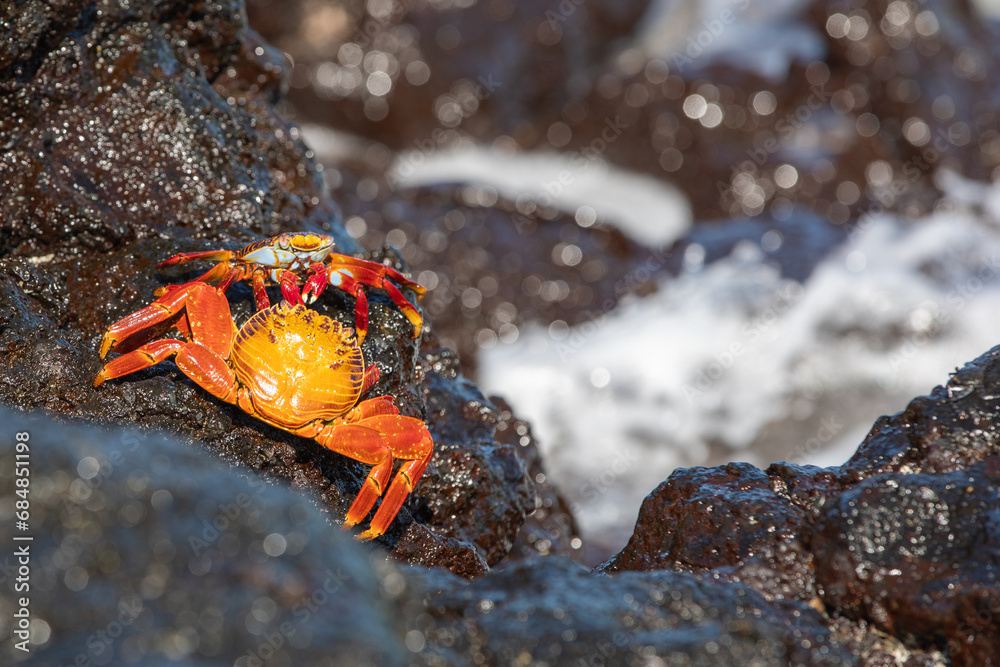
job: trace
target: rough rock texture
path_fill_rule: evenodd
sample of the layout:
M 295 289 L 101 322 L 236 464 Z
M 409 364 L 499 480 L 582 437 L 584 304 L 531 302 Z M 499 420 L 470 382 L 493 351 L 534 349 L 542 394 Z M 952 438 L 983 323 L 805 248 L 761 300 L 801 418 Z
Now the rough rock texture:
M 335 529 L 307 496 L 238 472 L 201 447 L 180 443 L 175 438 L 26 417 L 2 408 L 0 415 L 7 431 L 0 441 L 0 480 L 6 496 L 15 487 L 15 433 L 27 433 L 28 499 L 30 503 L 28 530 L 17 530 L 7 511 L 0 528 L 3 544 L 29 548 L 27 576 L 19 572 L 20 556 L 4 548 L 2 578 L 8 593 L 0 597 L 2 635 L 10 638 L 21 595 L 12 593 L 18 576 L 31 586 L 21 593 L 30 600 L 31 654 L 18 651 L 9 639 L 1 648 L 3 664 L 61 665 L 74 664 L 283 664 L 370 665 L 405 664 L 404 626 L 396 610 L 400 590 L 392 585 L 390 568 L 374 569 L 363 548 Z M 14 536 L 32 536 L 31 542 L 14 542 Z
M 821 613 L 795 601 L 770 602 L 748 587 L 677 572 L 630 572 L 608 577 L 595 576 L 581 566 L 563 557 L 550 557 L 537 562 L 522 562 L 467 585 L 446 576 L 427 576 L 425 602 L 430 611 L 422 629 L 430 646 L 420 657 L 420 664 L 444 665 L 466 660 L 486 664 L 507 664 L 530 661 L 551 664 L 577 664 L 642 665 L 658 659 L 664 664 L 719 665 L 769 664 L 778 665 L 850 665 L 853 659 L 832 638 Z
M 993 457 L 964 470 L 935 474 L 883 474 L 863 482 L 835 498 L 820 514 L 812 538 L 818 583 L 823 587 L 826 603 L 852 618 L 866 620 L 915 645 L 936 644 L 946 648 L 955 665 L 982 665 L 1000 655 L 1000 457 Z
M 327 174 L 347 215 L 346 226 L 298 129 L 277 111 L 289 77 L 302 105 L 301 71 L 245 26 L 240 3 L 77 3 L 5 5 L 0 43 L 0 220 L 0 424 L 0 542 L 13 545 L 16 489 L 12 433 L 30 432 L 32 566 L 32 654 L 4 645 L 3 662 L 122 664 L 546 664 L 981 665 L 999 662 L 1000 464 L 1000 348 L 988 352 L 900 414 L 879 420 L 852 460 L 834 469 L 777 463 L 762 471 L 744 464 L 678 470 L 647 497 L 629 545 L 593 573 L 574 562 L 581 548 L 570 511 L 548 479 L 529 426 L 463 376 L 445 337 L 485 344 L 530 321 L 565 325 L 649 289 L 651 275 L 683 267 L 612 232 L 527 201 L 503 202 L 485 188 L 447 187 L 405 194 L 391 192 L 384 172 L 392 150 L 368 143 L 363 160 Z M 790 203 L 842 223 L 891 191 L 892 182 L 869 182 L 862 166 L 882 159 L 917 192 L 908 200 L 919 207 L 928 171 L 903 172 L 921 138 L 920 127 L 893 125 L 888 116 L 907 117 L 912 89 L 895 74 L 930 68 L 935 45 L 971 19 L 967 3 L 938 7 L 940 30 L 893 4 L 817 3 L 812 20 L 824 35 L 831 15 L 844 11 L 887 35 L 838 42 L 828 63 L 794 68 L 780 85 L 718 70 L 713 83 L 617 53 L 615 40 L 637 29 L 643 3 L 587 2 L 557 21 L 545 15 L 552 5 L 496 1 L 444 9 L 433 3 L 310 4 L 325 21 L 295 23 L 302 5 L 272 4 L 275 30 L 311 25 L 316 69 L 348 42 L 341 66 L 377 51 L 396 57 L 392 96 L 330 89 L 334 122 L 398 149 L 436 128 L 497 141 L 502 149 L 586 147 L 605 117 L 621 115 L 627 131 L 607 149 L 606 158 L 642 172 L 675 174 L 702 217 L 772 212 L 789 244 L 775 262 L 799 279 L 844 232 L 811 231 L 812 212 L 788 223 Z M 268 426 L 211 397 L 167 363 L 93 389 L 98 343 L 106 325 L 146 304 L 157 287 L 195 276 L 199 267 L 158 272 L 153 265 L 175 252 L 237 246 L 263 236 L 295 229 L 328 231 L 345 251 L 432 276 L 445 290 L 429 295 L 425 334 L 419 339 L 391 301 L 373 291 L 365 355 L 383 371 L 374 393 L 391 393 L 404 413 L 426 418 L 436 442 L 434 460 L 388 533 L 375 544 L 355 545 L 336 527 L 368 468 Z M 772 130 L 823 84 L 831 91 L 821 143 L 832 145 L 828 169 L 804 170 L 793 188 L 775 187 L 777 156 L 746 166 L 746 137 Z M 971 174 L 987 174 L 999 163 L 993 110 L 962 90 L 951 123 L 945 102 L 924 100 L 953 149 L 940 163 L 969 162 Z M 710 256 L 761 234 L 760 220 L 693 232 L 677 249 L 701 245 Z M 988 101 L 995 53 L 947 48 L 954 64 Z M 491 73 L 491 61 L 465 57 L 478 41 L 508 54 L 501 85 L 479 100 L 473 78 Z M 693 93 L 724 108 L 730 122 L 711 128 L 681 110 Z M 349 323 L 353 301 L 330 289 L 316 308 Z M 237 322 L 250 316 L 251 292 L 241 285 L 230 292 Z M 779 102 L 771 113 L 751 112 L 753 95 L 767 86 Z M 0 597 L 0 631 L 13 630 L 17 600 Z M 510 276 L 530 265 L 535 281 L 503 282 L 492 264 Z M 840 192 L 839 180 L 860 183 L 858 193 Z M 438 76 L 422 85 L 420 61 Z M 987 40 L 978 27 L 967 35 L 977 45 Z M 35 422 L 8 410 L 38 410 Z M 139 436 L 128 428 L 174 432 Z
M 850 461 L 834 469 L 773 463 L 765 472 L 745 464 L 677 470 L 644 501 L 633 537 L 625 548 L 597 569 L 604 573 L 669 569 L 702 573 L 749 586 L 771 599 L 794 599 L 824 608 L 833 619 L 834 635 L 873 665 L 887 638 L 914 652 L 914 660 L 929 660 L 939 652 L 955 665 L 997 664 L 1000 613 L 1000 526 L 997 519 L 1000 508 L 1000 442 L 993 427 L 1000 414 L 1000 348 L 995 348 L 954 373 L 948 383 L 911 402 L 906 411 L 879 420 Z M 880 629 L 885 637 L 857 631 L 868 625 Z M 840 614 L 861 624 L 853 626 L 835 620 Z
M 193 9 L 186 3 L 124 6 L 113 3 L 85 10 L 32 8 L 40 22 L 35 43 L 15 42 L 0 80 L 2 98 L 0 178 L 9 191 L 0 204 L 6 232 L 0 242 L 0 335 L 5 353 L 0 360 L 0 401 L 100 422 L 126 422 L 171 430 L 196 438 L 223 457 L 317 494 L 338 521 L 360 488 L 368 467 L 266 425 L 210 397 L 168 363 L 94 389 L 90 383 L 101 366 L 96 347 L 106 326 L 150 302 L 156 288 L 196 276 L 204 266 L 158 272 L 153 265 L 177 252 L 240 246 L 265 234 L 300 229 L 330 232 L 345 253 L 362 249 L 343 229 L 337 208 L 296 127 L 275 112 L 286 74 L 283 57 L 245 26 L 242 5 L 230 2 Z M 404 414 L 427 418 L 436 443 L 434 459 L 409 502 L 382 542 L 397 558 L 428 565 L 443 565 L 468 576 L 484 573 L 509 552 L 524 516 L 535 507 L 535 485 L 517 448 L 494 439 L 497 411 L 458 370 L 455 355 L 439 346 L 431 332 L 414 342 L 410 324 L 382 293 L 370 295 L 371 332 L 363 347 L 366 359 L 379 365 L 382 378 L 371 393 L 393 395 Z M 352 299 L 329 289 L 318 308 L 351 324 Z M 249 317 L 252 300 L 246 287 L 229 291 L 238 324 Z M 368 256 L 405 268 L 391 249 L 381 249 Z

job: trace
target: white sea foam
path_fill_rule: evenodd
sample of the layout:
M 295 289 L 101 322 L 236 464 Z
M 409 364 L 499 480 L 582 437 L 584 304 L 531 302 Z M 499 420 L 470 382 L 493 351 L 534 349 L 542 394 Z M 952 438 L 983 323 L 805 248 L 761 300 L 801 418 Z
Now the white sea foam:
M 415 151 L 399 155 L 390 171 L 392 181 L 402 187 L 414 187 L 446 183 L 467 183 L 492 187 L 502 196 L 514 201 L 525 195 L 571 214 L 577 214 L 581 207 L 589 207 L 596 219 L 613 224 L 627 235 L 648 246 L 659 247 L 672 243 L 690 226 L 691 214 L 687 200 L 679 190 L 663 181 L 609 164 L 598 156 L 600 145 L 578 153 L 524 152 L 504 154 L 482 146 L 469 145 L 450 150 L 427 152 Z
M 810 25 L 799 18 L 809 3 L 804 0 L 775 0 L 765 3 L 748 0 L 659 0 L 652 3 L 642 21 L 633 48 L 647 58 L 659 58 L 677 71 L 695 70 L 720 62 L 776 81 L 785 77 L 792 62 L 798 61 L 807 63 L 822 57 L 825 49 L 823 37 Z
M 936 181 L 949 194 L 939 211 L 926 219 L 864 218 L 853 230 L 850 241 L 821 262 L 803 285 L 783 278 L 757 243 L 743 242 L 726 258 L 691 270 L 660 285 L 658 293 L 642 299 L 624 299 L 619 308 L 553 339 L 547 329 L 529 323 L 515 342 L 481 352 L 478 380 L 486 392 L 503 395 L 532 426 L 540 442 L 548 471 L 573 506 L 595 558 L 609 555 L 625 544 L 643 498 L 676 467 L 748 460 L 762 467 L 778 459 L 832 466 L 844 462 L 854 451 L 877 416 L 902 410 L 910 399 L 945 381 L 950 371 L 999 343 L 1000 276 L 1000 188 L 943 172 Z M 611 169 L 605 173 L 600 161 L 573 175 L 554 203 L 570 212 L 589 205 L 634 237 L 654 247 L 670 243 L 687 229 L 689 212 L 680 194 L 660 182 Z M 400 186 L 450 182 L 488 185 L 508 198 L 552 196 L 545 184 L 580 165 L 569 156 L 530 154 L 503 157 L 488 149 L 474 148 L 456 152 L 399 156 L 394 174 Z M 312 130 L 306 139 L 331 163 L 360 150 L 354 138 Z M 397 166 L 421 164 L 404 174 Z
M 585 536 L 596 542 L 597 551 L 619 549 L 629 537 L 641 500 L 676 467 L 745 459 L 763 466 L 776 459 L 833 465 L 849 458 L 877 416 L 902 410 L 909 400 L 946 381 L 949 372 L 1000 342 L 1000 232 L 991 211 L 999 190 L 950 176 L 942 179 L 954 193 L 950 203 L 974 204 L 979 212 L 948 206 L 926 219 L 908 221 L 886 216 L 861 221 L 847 244 L 833 252 L 802 285 L 782 278 L 755 243 L 738 246 L 729 257 L 663 283 L 655 295 L 626 302 L 599 320 L 574 327 L 559 341 L 540 327 L 527 327 L 513 344 L 499 346 L 481 353 L 479 381 L 487 392 L 501 394 L 533 425 L 552 477 L 575 507 Z

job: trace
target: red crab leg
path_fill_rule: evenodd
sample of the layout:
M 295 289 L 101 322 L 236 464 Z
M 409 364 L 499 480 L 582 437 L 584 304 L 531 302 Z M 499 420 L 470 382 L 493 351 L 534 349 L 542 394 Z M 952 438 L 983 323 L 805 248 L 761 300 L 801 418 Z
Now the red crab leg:
M 373 539 L 383 534 L 388 528 L 397 515 L 405 500 L 412 491 L 430 461 L 431 456 L 430 451 L 424 459 L 408 461 L 401 466 L 373 519 L 369 528 L 357 537 L 361 540 Z
M 285 270 L 280 275 L 279 280 L 279 284 L 283 298 L 292 305 L 304 305 L 301 293 L 298 287 L 299 278 L 293 271 Z
M 228 262 L 234 259 L 236 253 L 228 250 L 213 250 L 211 251 L 206 251 L 183 253 L 177 254 L 157 264 L 158 268 L 195 261 L 206 260 L 211 261 Z
M 324 291 L 328 283 L 328 273 L 324 264 L 319 263 L 311 265 L 308 269 L 310 275 L 305 281 L 301 294 L 304 300 L 309 303 L 313 303 Z
M 117 378 L 152 366 L 172 356 L 179 369 L 203 388 L 213 395 L 232 404 L 237 401 L 237 385 L 235 373 L 217 353 L 197 341 L 185 342 L 172 339 L 160 339 L 146 344 L 133 351 L 118 357 L 105 365 L 94 381 L 94 386 L 100 386 L 105 380 Z
M 210 393 L 230 402 L 235 402 L 236 375 L 224 361 L 229 355 L 236 333 L 226 298 L 217 288 L 202 283 L 192 282 L 171 290 L 152 304 L 110 326 L 101 348 L 105 351 L 113 347 L 120 348 L 119 342 L 135 336 L 148 336 L 148 329 L 161 330 L 166 322 L 172 322 L 189 340 L 185 342 L 170 340 L 153 341 L 124 354 L 106 365 L 95 380 L 96 386 L 113 377 L 118 377 L 156 364 L 174 354 L 175 362 L 182 371 Z
M 398 416 L 396 417 L 382 417 L 366 420 L 365 424 L 377 424 L 376 428 L 382 433 L 395 457 L 408 460 L 399 469 L 373 518 L 369 529 L 357 537 L 362 540 L 372 539 L 384 533 L 395 518 L 407 496 L 411 493 L 430 460 L 433 450 L 433 441 L 423 421 L 409 417 Z
M 365 371 L 363 378 L 362 387 L 359 396 L 370 390 L 378 380 L 380 376 L 380 372 L 378 368 L 375 364 L 371 364 Z M 373 398 L 361 403 L 363 406 L 374 402 L 383 399 L 387 400 L 394 410 L 393 412 L 386 412 L 382 414 L 398 414 L 398 410 L 394 406 L 390 397 L 386 396 L 378 399 Z
M 379 431 L 362 425 L 337 423 L 326 427 L 314 438 L 318 443 L 336 452 L 363 463 L 373 465 L 357 496 L 346 514 L 344 527 L 349 528 L 363 520 L 382 493 L 391 475 L 393 459 L 390 449 L 385 444 Z
M 393 458 L 413 459 L 418 457 L 422 460 L 405 462 L 390 487 L 391 501 L 385 500 L 376 515 L 377 521 L 359 539 L 372 539 L 384 533 L 398 512 L 403 502 L 429 461 L 433 447 L 433 441 L 423 422 L 413 417 L 400 416 L 388 396 L 364 401 L 355 408 L 365 415 L 358 423 L 335 423 L 324 428 L 315 438 L 323 446 L 361 462 L 373 465 L 362 487 L 347 513 L 344 526 L 350 527 L 363 520 L 385 489 L 391 473 Z
M 331 254 L 327 260 L 328 265 L 331 270 L 336 268 L 355 267 L 379 274 L 383 278 L 387 278 L 400 285 L 412 289 L 416 294 L 418 300 L 424 296 L 426 289 L 421 285 L 407 278 L 390 266 L 368 260 L 359 259 L 348 255 L 336 254 Z M 369 282 L 374 287 L 380 286 Z
M 328 280 L 330 284 L 343 290 L 356 298 L 355 317 L 355 326 L 359 343 L 363 341 L 366 335 L 368 326 L 368 303 L 367 298 L 361 286 L 366 285 L 385 291 L 414 327 L 414 339 L 419 337 L 422 326 L 422 317 L 416 309 L 401 293 L 395 285 L 378 272 L 361 267 L 338 268 L 329 272 Z
M 252 286 L 255 302 L 256 310 L 263 310 L 270 307 L 270 301 L 265 288 L 265 284 L 267 272 L 262 268 L 256 268 L 252 274 Z
M 151 304 L 125 317 L 111 325 L 103 337 L 99 356 L 103 359 L 111 349 L 118 350 L 123 347 L 122 343 L 130 337 L 173 318 L 182 316 L 187 293 L 182 287 L 169 289 L 159 298 Z
M 182 341 L 171 339 L 161 339 L 144 345 L 107 363 L 98 374 L 93 383 L 95 387 L 99 386 L 109 379 L 114 379 L 155 365 L 175 354 L 186 344 Z
M 229 262 L 220 262 L 200 276 L 190 282 L 195 282 L 210 283 L 214 281 L 219 280 L 217 287 L 223 292 L 227 291 L 231 284 L 242 278 L 244 271 L 242 267 L 235 267 Z M 180 286 L 166 286 L 157 289 L 154 293 L 158 297 Z M 167 260 L 157 265 L 159 267 L 167 265 L 172 260 Z

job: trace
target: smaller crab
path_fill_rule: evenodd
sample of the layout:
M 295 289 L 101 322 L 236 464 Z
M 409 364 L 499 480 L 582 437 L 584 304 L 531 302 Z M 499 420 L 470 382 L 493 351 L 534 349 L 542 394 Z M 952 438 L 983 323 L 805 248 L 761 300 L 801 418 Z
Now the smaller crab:
M 423 420 L 401 415 L 389 395 L 360 400 L 380 376 L 376 365 L 366 366 L 353 330 L 300 304 L 283 303 L 259 311 L 237 330 L 222 289 L 197 281 L 171 287 L 159 299 L 112 325 L 102 339 L 101 358 L 112 350 L 124 353 L 106 364 L 94 380 L 94 385 L 150 367 L 172 356 L 179 370 L 214 396 L 271 425 L 291 433 L 313 439 L 328 449 L 373 466 L 344 520 L 347 528 L 363 520 L 380 497 L 385 496 L 369 527 L 359 538 L 372 539 L 385 532 L 430 461 L 434 442 Z M 185 339 L 157 338 L 173 326 Z M 395 458 L 404 460 L 390 485 Z
M 368 301 L 362 285 L 384 290 L 414 327 L 414 340 L 419 336 L 422 328 L 422 318 L 414 304 L 405 298 L 396 284 L 415 292 L 419 301 L 426 289 L 389 266 L 336 253 L 334 239 L 326 235 L 307 233 L 286 233 L 250 244 L 237 251 L 219 250 L 177 254 L 160 263 L 158 268 L 196 261 L 218 261 L 215 266 L 195 280 L 202 282 L 220 281 L 217 286 L 224 292 L 236 281 L 251 281 L 257 309 L 262 310 L 271 306 L 265 287 L 268 283 L 279 284 L 283 298 L 291 304 L 312 303 L 330 285 L 345 291 L 356 299 L 355 312 L 355 328 L 359 344 L 365 340 L 368 327 Z M 299 284 L 303 281 L 303 273 L 307 273 L 300 291 Z M 156 294 L 161 296 L 166 289 L 160 289 Z

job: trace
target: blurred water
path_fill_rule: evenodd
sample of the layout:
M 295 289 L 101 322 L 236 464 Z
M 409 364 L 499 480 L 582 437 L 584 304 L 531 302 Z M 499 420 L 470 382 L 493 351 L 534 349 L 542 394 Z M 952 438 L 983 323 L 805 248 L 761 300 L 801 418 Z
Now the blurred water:
M 679 70 L 723 63 L 754 72 L 767 79 L 778 80 L 785 76 L 793 61 L 807 63 L 823 57 L 825 50 L 823 39 L 814 28 L 798 18 L 811 3 L 807 0 L 780 0 L 764 3 L 744 0 L 660 0 L 651 4 L 644 18 L 633 48 L 642 53 L 645 58 L 658 58 Z
M 610 222 L 633 239 L 651 247 L 660 247 L 671 244 L 691 225 L 691 211 L 686 199 L 678 189 L 662 180 L 614 166 L 602 159 L 589 157 L 581 152 L 567 153 L 547 152 L 519 153 L 507 155 L 485 147 L 469 146 L 457 150 L 429 153 L 414 151 L 399 155 L 389 173 L 389 179 L 404 187 L 446 183 L 466 183 L 493 187 L 502 196 L 514 202 L 527 197 L 543 206 L 550 205 L 578 217 L 588 215 L 590 221 L 599 220 Z
M 534 202 L 570 213 L 581 227 L 610 223 L 650 250 L 625 283 L 648 286 L 651 276 L 660 276 L 656 292 L 637 291 L 580 325 L 526 320 L 516 337 L 478 349 L 478 380 L 487 394 L 502 394 L 534 428 L 549 471 L 579 517 L 592 563 L 617 551 L 630 535 L 640 503 L 676 467 L 747 460 L 761 466 L 780 460 L 836 466 L 850 456 L 878 416 L 895 412 L 996 343 L 994 320 L 1000 301 L 1000 198 L 996 186 L 966 181 L 944 170 L 944 165 L 969 162 L 965 148 L 982 139 L 982 164 L 996 165 L 995 133 L 969 111 L 983 94 L 970 83 L 984 78 L 975 58 L 930 59 L 942 42 L 960 56 L 982 26 L 952 3 L 929 1 L 918 25 L 902 2 L 886 21 L 870 20 L 867 10 L 819 18 L 806 0 L 758 3 L 741 0 L 664 0 L 652 3 L 633 40 L 623 44 L 613 59 L 623 78 L 597 74 L 577 122 L 553 122 L 552 109 L 539 109 L 538 144 L 474 130 L 445 145 L 420 136 L 394 155 L 385 177 L 393 190 L 445 184 L 474 184 L 505 200 Z M 306 127 L 306 140 L 331 164 L 363 150 L 352 136 Z M 580 153 L 621 110 L 636 129 L 590 158 Z M 750 216 L 692 225 L 692 207 L 668 181 L 682 184 L 700 216 Z M 867 216 L 864 208 L 882 203 L 897 213 Z M 976 5 L 997 16 L 1000 0 L 977 0 Z M 942 198 L 924 178 L 935 171 Z M 472 128 L 506 128 L 494 118 Z M 664 249 L 680 238 L 683 244 L 672 258 Z M 494 95 L 497 109 L 505 99 L 504 89 Z M 825 91 L 816 105 L 811 90 Z
M 949 372 L 997 344 L 996 312 L 1000 312 L 1000 189 L 945 177 L 948 194 L 935 214 L 917 221 L 888 216 L 861 218 L 848 242 L 827 257 L 802 284 L 783 277 L 759 244 L 741 243 L 728 257 L 704 266 L 696 264 L 653 296 L 633 301 L 599 319 L 570 329 L 559 339 L 537 326 L 514 342 L 481 353 L 479 381 L 486 391 L 503 395 L 534 428 L 554 480 L 572 504 L 596 559 L 614 552 L 628 540 L 641 500 L 676 467 L 745 459 L 761 466 L 780 460 L 833 466 L 848 459 L 877 416 L 902 410 L 909 400 L 946 381 Z

